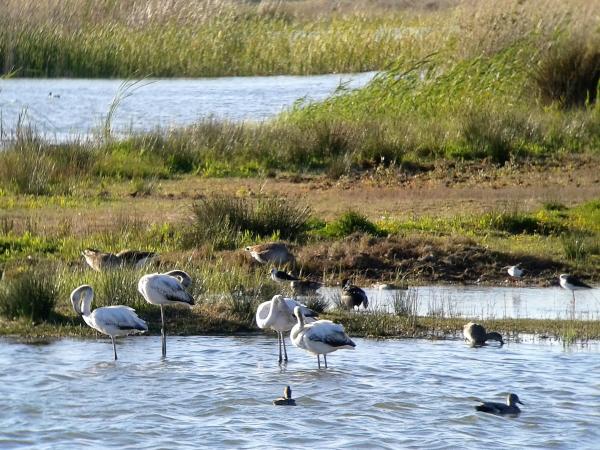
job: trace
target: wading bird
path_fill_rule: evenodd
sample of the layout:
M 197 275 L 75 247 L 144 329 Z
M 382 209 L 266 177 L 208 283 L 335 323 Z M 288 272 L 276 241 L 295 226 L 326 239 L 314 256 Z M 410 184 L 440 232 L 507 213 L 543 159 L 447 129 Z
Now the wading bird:
M 572 292 L 573 305 L 575 302 L 575 298 L 574 291 L 576 290 L 591 289 L 592 287 L 574 276 L 567 274 L 561 274 L 559 277 L 560 286 Z
M 161 274 L 160 273 L 148 274 L 141 277 L 138 283 L 138 290 L 147 302 L 156 305 L 160 305 L 162 330 L 161 331 L 162 345 L 162 357 L 166 356 L 166 335 L 163 305 L 181 304 L 194 305 L 194 298 L 184 289 L 191 284 L 191 278 L 186 272 L 179 270 L 174 270 L 169 272 Z
M 494 340 L 498 341 L 501 345 L 505 344 L 500 333 L 494 332 L 487 333 L 485 329 L 482 325 L 472 322 L 470 322 L 463 326 L 463 334 L 465 339 L 473 346 L 481 346 L 485 345 L 487 340 Z
M 71 292 L 70 299 L 73 307 L 76 313 L 80 315 L 89 326 L 104 334 L 110 336 L 113 345 L 114 359 L 117 360 L 115 337 L 127 335 L 131 333 L 144 332 L 148 329 L 146 322 L 138 317 L 134 309 L 123 305 L 113 306 L 101 307 L 91 311 L 91 306 L 94 296 L 94 292 L 92 287 L 88 285 L 82 285 Z
M 120 267 L 129 266 L 137 268 L 140 268 L 152 261 L 157 255 L 152 252 L 125 250 L 116 254 L 104 252 L 91 248 L 87 248 L 82 253 L 88 265 L 94 270 L 99 271 Z
M 286 244 L 278 242 L 272 242 L 245 247 L 245 248 L 255 260 L 262 264 L 266 264 L 269 263 L 277 265 L 283 265 L 294 262 L 294 257 L 289 250 Z
M 361 303 L 365 310 L 368 306 L 368 299 L 366 294 L 364 290 L 354 285 L 352 285 L 348 279 L 344 279 L 342 283 L 342 293 L 341 300 L 344 305 L 349 309 L 360 308 Z
M 284 392 L 283 397 L 280 397 L 272 401 L 273 405 L 282 406 L 296 406 L 296 402 L 295 401 L 292 397 L 292 391 L 290 386 L 289 385 L 284 388 Z
M 341 349 L 353 349 L 356 345 L 345 332 L 343 326 L 332 322 L 328 320 L 320 320 L 310 323 L 305 323 L 305 319 L 300 307 L 294 307 L 294 313 L 297 319 L 297 323 L 292 329 L 290 335 L 292 342 L 295 346 L 313 354 L 317 355 L 319 369 L 321 368 L 320 363 L 320 355 L 324 355 L 325 368 L 327 368 L 327 363 L 326 354 Z
M 480 405 L 474 406 L 477 411 L 500 415 L 517 415 L 521 412 L 520 408 L 516 404 L 518 403 L 523 405 L 519 398 L 516 394 L 511 393 L 507 395 L 507 400 L 506 404 L 502 403 L 492 402 L 484 402 Z
M 272 300 L 261 303 L 258 307 L 256 313 L 256 321 L 259 328 L 264 329 L 271 329 L 277 332 L 278 336 L 279 352 L 279 364 L 283 361 L 288 361 L 288 358 L 285 343 L 284 333 L 291 330 L 296 323 L 296 319 L 294 315 L 294 308 L 298 306 L 307 318 L 307 322 L 317 315 L 316 313 L 304 305 L 290 298 L 285 298 L 281 295 L 275 295 Z M 282 354 L 282 345 L 283 347 L 283 357 Z

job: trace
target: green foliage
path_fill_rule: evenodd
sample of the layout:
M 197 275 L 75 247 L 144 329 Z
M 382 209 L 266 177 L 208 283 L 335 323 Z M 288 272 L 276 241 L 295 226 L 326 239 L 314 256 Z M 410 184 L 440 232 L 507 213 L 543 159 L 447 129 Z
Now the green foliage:
M 482 216 L 479 222 L 483 227 L 505 232 L 512 234 L 539 234 L 543 235 L 558 234 L 564 230 L 564 226 L 558 222 L 542 216 L 516 212 L 501 212 L 499 213 L 489 213 Z
M 377 227 L 373 222 L 369 221 L 367 217 L 355 211 L 348 211 L 339 218 L 334 221 L 327 224 L 320 233 L 329 237 L 344 237 L 356 232 L 370 234 L 374 236 L 378 236 L 383 234 L 382 230 Z
M 261 196 L 255 199 L 224 194 L 217 194 L 202 198 L 193 205 L 194 222 L 192 231 L 187 238 L 188 245 L 210 243 L 217 249 L 238 247 L 244 239 L 256 240 L 262 237 L 277 236 L 278 238 L 291 240 L 300 238 L 308 228 L 307 222 L 310 216 L 310 209 L 293 201 L 284 198 Z
M 52 254 L 58 252 L 61 248 L 60 244 L 55 240 L 40 236 L 35 235 L 28 231 L 20 235 L 9 233 L 5 235 L 0 235 L 0 261 L 23 257 L 28 255 L 39 254 Z
M 595 103 L 600 79 L 600 51 L 596 42 L 586 43 L 584 39 L 571 37 L 564 41 L 552 42 L 533 71 L 531 76 L 533 84 L 541 101 L 548 104 L 556 103 L 563 108 L 579 107 Z
M 38 322 L 48 320 L 57 302 L 58 291 L 52 274 L 38 271 L 27 271 L 17 276 L 16 278 L 0 282 L 0 314 L 8 319 L 25 318 L 34 322 Z

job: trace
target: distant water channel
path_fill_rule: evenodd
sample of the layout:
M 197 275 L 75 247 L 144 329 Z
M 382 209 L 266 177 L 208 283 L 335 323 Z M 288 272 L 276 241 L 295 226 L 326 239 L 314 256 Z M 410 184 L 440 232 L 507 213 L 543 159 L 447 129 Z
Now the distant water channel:
M 260 121 L 274 116 L 291 106 L 297 99 L 320 100 L 332 94 L 341 83 L 347 88 L 357 88 L 367 83 L 375 72 L 356 74 L 340 74 L 309 76 L 236 77 L 196 79 L 156 79 L 143 81 L 120 102 L 113 120 L 114 129 L 118 132 L 147 131 L 158 128 L 181 127 L 210 117 L 237 121 Z M 75 137 L 85 137 L 99 128 L 124 80 L 86 79 L 9 79 L 0 81 L 0 112 L 4 138 L 15 130 L 20 118 L 49 139 L 63 140 Z
M 316 359 L 290 345 L 287 367 L 278 367 L 275 335 L 261 335 L 232 337 L 169 337 L 167 359 L 160 358 L 160 336 L 120 338 L 118 362 L 113 362 L 110 339 L 82 340 L 63 339 L 42 345 L 29 345 L 8 340 L 0 340 L 0 449 L 118 449 L 279 448 L 390 448 L 480 449 L 484 448 L 597 449 L 600 438 L 600 345 L 596 343 L 567 347 L 552 341 L 509 343 L 503 347 L 471 348 L 459 340 L 386 340 L 356 339 L 357 349 L 337 351 L 328 358 L 330 369 L 317 370 Z M 476 398 L 501 401 L 509 391 L 517 393 L 525 404 L 518 418 L 489 416 L 475 411 Z M 298 407 L 274 407 L 271 403 L 290 384 Z
M 369 301 L 369 308 L 385 311 L 394 312 L 394 301 L 413 300 L 418 315 L 436 315 L 448 317 L 458 316 L 465 317 L 475 317 L 483 319 L 522 318 L 545 319 L 565 319 L 571 317 L 571 292 L 558 287 L 548 288 L 527 288 L 515 286 L 503 287 L 455 286 L 421 286 L 403 290 L 384 290 L 365 288 Z M 576 291 L 575 318 L 582 320 L 600 320 L 600 289 Z M 318 290 L 332 304 L 339 300 L 340 288 L 329 287 Z

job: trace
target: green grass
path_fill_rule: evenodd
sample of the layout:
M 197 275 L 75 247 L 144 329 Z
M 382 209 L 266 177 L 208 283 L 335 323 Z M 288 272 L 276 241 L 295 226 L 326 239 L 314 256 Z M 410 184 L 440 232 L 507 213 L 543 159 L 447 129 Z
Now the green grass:
M 0 314 L 6 318 L 11 319 L 16 319 L 23 318 L 35 323 L 49 319 L 57 302 L 58 294 L 58 290 L 52 273 L 46 273 L 39 270 L 37 271 L 27 271 L 10 280 L 2 280 L 0 283 Z

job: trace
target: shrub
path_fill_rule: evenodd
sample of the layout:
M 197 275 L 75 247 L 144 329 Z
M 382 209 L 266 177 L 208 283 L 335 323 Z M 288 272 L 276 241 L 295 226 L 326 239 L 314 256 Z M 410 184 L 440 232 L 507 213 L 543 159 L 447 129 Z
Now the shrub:
M 254 239 L 262 237 L 277 235 L 283 239 L 298 239 L 308 228 L 308 220 L 310 216 L 310 209 L 284 198 L 274 197 L 260 197 L 256 199 L 243 198 L 225 194 L 218 194 L 198 200 L 193 206 L 194 221 L 192 233 L 188 237 L 188 243 L 194 244 L 209 243 L 216 248 L 234 248 L 240 243 L 243 237 Z
M 56 286 L 52 275 L 44 273 L 30 271 L 24 273 L 13 279 L 8 281 L 4 281 L 0 287 L 0 314 L 10 319 L 21 318 L 27 318 L 34 322 L 44 321 L 49 318 L 56 304 L 58 295 L 58 290 Z
M 342 215 L 339 219 L 327 224 L 323 230 L 323 234 L 332 237 L 344 237 L 356 232 L 366 233 L 371 235 L 378 236 L 383 234 L 381 230 L 365 216 L 355 211 L 348 211 Z
M 572 38 L 564 43 L 551 47 L 532 73 L 531 78 L 540 98 L 543 103 L 556 103 L 563 108 L 582 107 L 588 102 L 592 105 L 596 100 L 598 85 L 600 78 L 600 50 L 596 47 L 589 48 L 581 39 Z

